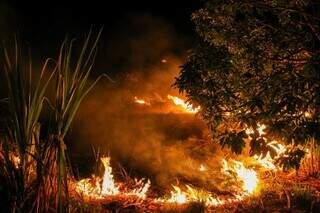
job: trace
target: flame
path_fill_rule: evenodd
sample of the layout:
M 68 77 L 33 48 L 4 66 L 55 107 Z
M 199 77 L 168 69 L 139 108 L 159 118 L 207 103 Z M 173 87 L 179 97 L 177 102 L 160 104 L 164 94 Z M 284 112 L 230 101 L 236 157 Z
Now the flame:
M 223 170 L 226 174 L 227 173 L 230 171 L 232 171 L 236 173 L 237 174 L 237 178 L 239 178 L 243 183 L 242 189 L 246 192 L 250 194 L 253 194 L 257 187 L 259 182 L 259 180 L 255 171 L 251 169 L 247 169 L 243 164 L 243 163 L 239 161 L 233 160 L 234 164 L 234 165 L 232 168 L 224 158 L 223 160 Z
M 185 185 L 186 190 L 182 190 L 179 186 L 172 185 L 173 189 L 170 193 L 170 197 L 166 199 L 166 198 L 159 199 L 156 201 L 160 202 L 164 202 L 180 204 L 184 204 L 192 202 L 201 202 L 205 204 L 207 206 L 213 206 L 224 205 L 228 203 L 231 203 L 243 200 L 244 196 L 242 195 L 237 195 L 236 194 L 234 198 L 214 198 L 212 194 L 206 190 L 200 189 L 195 188 L 189 185 Z
M 269 151 L 268 151 L 266 155 L 261 154 L 259 155 L 254 155 L 253 158 L 263 167 L 270 170 L 275 170 L 279 169 L 274 163 L 274 161 Z M 276 158 L 286 151 L 286 147 L 283 145 L 274 140 L 272 141 L 267 143 L 267 146 L 271 147 L 276 153 L 275 159 Z M 263 137 L 266 133 L 265 134 L 266 125 L 262 124 L 258 124 L 257 130 L 259 134 L 259 136 L 264 138 L 264 140 L 268 140 L 264 137 Z M 248 128 L 245 130 L 247 135 L 253 134 L 254 132 L 254 130 L 250 128 Z
M 139 104 L 142 105 L 146 105 L 150 106 L 150 103 L 144 100 L 145 99 L 140 99 L 135 96 L 134 98 L 134 102 Z
M 226 160 L 223 159 L 223 166 L 222 171 L 225 173 L 230 174 L 229 170 L 230 171 L 234 172 L 237 176 L 243 183 L 242 190 L 237 194 L 235 194 L 234 198 L 217 198 L 213 197 L 212 193 L 202 189 L 197 189 L 189 185 L 185 185 L 186 190 L 182 190 L 179 186 L 172 185 L 173 189 L 170 193 L 170 197 L 166 198 L 158 199 L 158 201 L 162 202 L 166 202 L 179 204 L 183 204 L 191 202 L 203 202 L 207 206 L 214 206 L 223 205 L 243 200 L 247 196 L 254 193 L 258 186 L 259 180 L 255 171 L 251 169 L 247 169 L 242 162 L 233 160 L 233 166 L 231 167 Z
M 243 200 L 245 196 L 252 194 L 258 184 L 258 180 L 256 174 L 253 170 L 245 168 L 242 163 L 238 161 L 234 161 L 234 166 L 232 167 L 228 165 L 227 161 L 223 160 L 223 170 L 226 171 L 232 169 L 243 182 L 243 192 L 241 191 L 232 198 L 215 198 L 210 192 L 203 189 L 198 189 L 186 184 L 183 191 L 179 186 L 172 185 L 173 189 L 170 193 L 170 197 L 154 199 L 154 202 L 163 202 L 181 204 L 192 202 L 203 202 L 207 206 L 213 206 L 222 205 Z M 129 196 L 134 195 L 141 199 L 147 199 L 147 193 L 151 185 L 150 179 L 146 182 L 142 179 L 135 179 L 134 189 L 130 190 L 125 189 L 121 190 L 119 188 L 120 185 L 115 182 L 113 176 L 110 164 L 110 157 L 103 157 L 101 160 L 105 169 L 103 178 L 98 177 L 93 175 L 91 178 L 86 178 L 74 183 L 74 187 L 77 192 L 90 198 L 97 199 L 102 199 L 106 196 L 111 195 L 127 195 Z
M 264 130 L 266 129 L 266 125 L 262 124 L 259 124 L 258 122 L 257 126 L 257 130 L 259 134 L 259 136 L 265 135 L 266 134 Z M 251 128 L 247 128 L 245 131 L 247 135 L 253 134 L 254 132 L 255 131 Z
M 274 163 L 274 161 L 270 154 L 269 150 L 266 155 L 263 158 L 263 155 L 254 155 L 253 158 L 263 167 L 267 169 L 274 170 L 278 170 L 279 168 Z M 275 159 L 276 158 L 282 154 L 287 150 L 285 146 L 281 144 L 276 141 L 272 141 L 267 144 L 267 146 L 273 147 L 272 148 L 276 153 Z
M 265 135 L 264 129 L 265 130 L 266 129 L 266 125 L 262 124 L 258 124 L 258 129 L 257 129 L 259 133 L 260 136 Z
M 97 199 L 102 198 L 109 195 L 117 195 L 121 194 L 128 195 L 134 195 L 144 200 L 148 191 L 151 185 L 150 179 L 145 183 L 144 179 L 135 179 L 135 185 L 134 183 L 135 188 L 132 190 L 128 190 L 120 191 L 119 186 L 115 181 L 112 172 L 112 168 L 110 165 L 110 157 L 102 157 L 101 160 L 104 166 L 104 174 L 102 179 L 93 175 L 91 178 L 85 178 L 77 182 L 73 183 L 76 192 L 85 196 Z
M 131 192 L 127 193 L 128 194 L 135 195 L 140 198 L 143 199 L 147 198 L 146 197 L 146 195 L 151 185 L 151 183 L 149 179 L 146 183 L 144 183 L 144 179 L 140 179 L 140 180 L 135 179 L 136 184 L 134 185 L 140 185 L 140 187 L 138 187 L 132 190 Z
M 101 185 L 100 187 L 101 178 L 97 177 L 93 175 L 91 178 L 85 178 L 79 181 L 75 184 L 75 187 L 76 191 L 83 195 L 88 196 L 93 196 L 98 198 L 101 193 Z
M 105 169 L 103 179 L 102 186 L 101 195 L 114 195 L 119 193 L 119 190 L 115 183 L 113 178 L 112 169 L 110 165 L 110 157 L 102 157 L 101 160 L 103 164 Z
M 165 201 L 174 203 L 183 204 L 187 202 L 188 201 L 186 193 L 181 190 L 178 186 L 175 186 L 173 185 L 174 190 L 170 192 L 171 196 L 168 200 Z
M 191 104 L 186 103 L 185 101 L 175 96 L 169 95 L 167 95 L 167 98 L 173 102 L 174 104 L 178 106 L 186 112 L 189 113 L 195 113 L 199 112 L 200 108 L 200 106 L 196 107 L 196 108 Z

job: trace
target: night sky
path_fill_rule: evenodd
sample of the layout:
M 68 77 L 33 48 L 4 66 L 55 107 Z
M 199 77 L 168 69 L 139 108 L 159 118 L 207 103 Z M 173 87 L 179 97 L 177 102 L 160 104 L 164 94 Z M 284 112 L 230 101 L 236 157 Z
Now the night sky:
M 93 26 L 104 26 L 104 32 L 109 33 L 119 26 L 124 18 L 129 15 L 148 15 L 165 20 L 173 25 L 179 33 L 190 35 L 193 33 L 193 27 L 190 20 L 190 16 L 192 12 L 199 8 L 201 4 L 201 0 L 187 0 L 182 2 L 169 0 L 153 1 L 100 1 L 96 0 L 86 1 L 62 1 L 58 0 L 52 1 L 43 1 L 40 3 L 36 1 L 1 0 L 0 8 L 2 15 L 2 22 L 7 22 L 1 25 L 7 25 L 11 34 L 15 31 L 20 33 L 24 38 L 35 45 L 44 41 L 53 40 L 60 40 L 64 38 L 66 34 L 72 34 L 76 35 L 87 31 Z M 120 26 L 124 28 L 127 26 Z
M 0 37 L 2 40 L 10 38 L 13 34 L 18 34 L 20 39 L 27 43 L 31 48 L 33 56 L 37 59 L 42 60 L 47 57 L 55 57 L 62 42 L 66 36 L 74 38 L 83 38 L 86 33 L 91 29 L 96 32 L 103 26 L 103 34 L 99 46 L 99 51 L 97 56 L 95 73 L 98 75 L 108 70 L 108 73 L 116 73 L 137 67 L 137 66 L 144 67 L 157 61 L 162 57 L 168 55 L 185 55 L 187 50 L 192 46 L 195 35 L 192 22 L 190 20 L 191 13 L 201 7 L 203 1 L 199 0 L 173 1 L 166 0 L 156 1 L 100 1 L 96 0 L 86 1 L 43 1 L 39 3 L 34 1 L 0 0 Z

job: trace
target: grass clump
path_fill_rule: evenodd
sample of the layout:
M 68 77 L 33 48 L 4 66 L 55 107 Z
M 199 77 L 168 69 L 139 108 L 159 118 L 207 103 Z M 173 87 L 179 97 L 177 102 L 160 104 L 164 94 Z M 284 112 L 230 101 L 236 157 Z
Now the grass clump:
M 1 102 L 7 111 L 5 131 L 0 140 L 0 189 L 6 193 L 5 199 L 7 203 L 2 205 L 7 206 L 8 212 L 47 212 L 51 209 L 55 209 L 61 212 L 68 211 L 69 207 L 68 190 L 68 179 L 71 173 L 71 167 L 67 162 L 65 137 L 80 105 L 84 98 L 100 78 L 89 84 L 89 76 L 94 64 L 94 60 L 97 52 L 97 44 L 101 34 L 101 30 L 93 40 L 91 31 L 86 38 L 77 57 L 72 53 L 74 40 L 64 40 L 56 60 L 50 59 L 45 60 L 40 70 L 40 74 L 36 76 L 36 71 L 32 65 L 31 56 L 26 58 L 21 44 L 15 39 L 12 46 L 8 45 L 3 45 L 1 58 L 2 68 L 7 80 L 6 88 L 8 97 Z M 46 135 L 40 137 L 40 132 L 43 125 L 40 120 L 40 114 L 52 114 Z M 55 91 L 50 113 L 44 111 L 45 100 L 50 100 L 47 96 L 49 87 L 54 87 Z

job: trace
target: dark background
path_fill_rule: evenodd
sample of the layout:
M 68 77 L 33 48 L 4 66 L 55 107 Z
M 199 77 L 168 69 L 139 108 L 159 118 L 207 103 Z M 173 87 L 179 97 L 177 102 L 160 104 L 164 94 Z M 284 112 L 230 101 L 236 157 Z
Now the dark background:
M 127 26 L 123 24 L 123 20 L 127 19 L 128 16 L 141 16 L 148 15 L 165 21 L 172 25 L 178 33 L 187 36 L 192 36 L 193 32 L 193 27 L 190 20 L 191 13 L 201 6 L 201 0 L 169 1 L 170 0 L 152 1 L 100 1 L 96 0 L 86 1 L 62 1 L 58 0 L 52 1 L 34 1 L 0 0 L 0 24 L 2 37 L 14 34 L 18 32 L 23 39 L 31 43 L 33 47 L 40 48 L 49 52 L 49 47 L 55 45 L 60 42 L 68 34 L 74 36 L 87 32 L 91 27 L 99 28 L 104 25 L 104 35 L 107 36 L 112 34 L 121 27 L 125 31 Z
M 155 102 L 170 105 L 166 98 L 167 94 L 178 95 L 178 91 L 171 87 L 187 54 L 188 49 L 192 46 L 196 38 L 193 25 L 190 19 L 191 13 L 202 6 L 201 0 L 172 1 L 167 0 L 155 1 L 76 1 L 44 1 L 43 2 L 0 0 L 0 40 L 8 41 L 16 34 L 30 48 L 36 73 L 46 57 L 56 58 L 61 44 L 66 36 L 82 41 L 90 29 L 95 33 L 103 26 L 103 32 L 98 47 L 98 53 L 95 66 L 91 75 L 92 80 L 102 73 L 106 73 L 112 77 L 116 83 L 101 81 L 86 98 L 82 104 L 66 139 L 71 159 L 81 174 L 90 174 L 94 162 L 91 149 L 91 145 L 101 148 L 103 152 L 111 154 L 113 159 L 129 170 L 133 168 L 134 170 L 155 178 L 157 183 L 167 185 L 171 178 L 181 174 L 185 177 L 185 172 L 194 169 L 198 172 L 198 160 L 193 158 L 194 151 L 189 146 L 199 139 L 203 140 L 206 134 L 204 123 L 192 115 L 175 114 L 170 112 L 152 112 L 145 108 L 139 108 L 132 100 L 134 96 L 152 98 Z M 0 74 L 0 89 L 4 79 Z M 158 96 L 164 100 L 158 100 Z M 200 156 L 206 156 L 203 152 Z M 166 59 L 166 63 L 161 62 Z

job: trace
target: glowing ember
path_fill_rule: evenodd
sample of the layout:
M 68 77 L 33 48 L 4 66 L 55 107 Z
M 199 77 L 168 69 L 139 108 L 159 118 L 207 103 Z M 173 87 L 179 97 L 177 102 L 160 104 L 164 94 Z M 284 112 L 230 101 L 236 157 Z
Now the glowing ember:
M 183 109 L 185 112 L 190 113 L 195 113 L 199 112 L 200 108 L 200 106 L 196 107 L 196 108 L 191 104 L 186 103 L 185 101 L 175 96 L 168 95 L 167 98 L 170 100 L 176 105 Z
M 139 104 L 142 105 L 148 105 L 149 107 L 150 103 L 145 101 L 144 99 L 140 99 L 135 96 L 134 98 L 134 102 Z
M 21 160 L 19 156 L 15 154 L 11 153 L 9 155 L 10 159 L 12 162 L 14 166 L 14 167 L 18 169 L 20 165 Z
M 110 157 L 102 157 L 101 160 L 103 164 L 105 169 L 103 179 L 102 186 L 101 195 L 114 195 L 119 193 L 119 190 L 115 183 L 113 178 L 112 169 L 110 165 Z
M 202 163 L 199 168 L 199 171 L 204 172 L 202 171 L 206 171 L 206 168 Z
M 310 112 L 306 111 L 304 114 L 305 117 L 308 118 L 312 118 L 312 114 Z
M 246 192 L 250 194 L 251 194 L 254 192 L 258 185 L 259 179 L 258 181 L 257 175 L 255 171 L 251 169 L 247 169 L 243 164 L 242 162 L 237 161 L 233 160 L 234 164 L 233 168 L 232 166 L 231 168 L 226 160 L 223 160 L 223 171 L 225 172 L 232 171 L 236 173 L 238 178 L 243 182 L 243 186 L 242 189 Z

